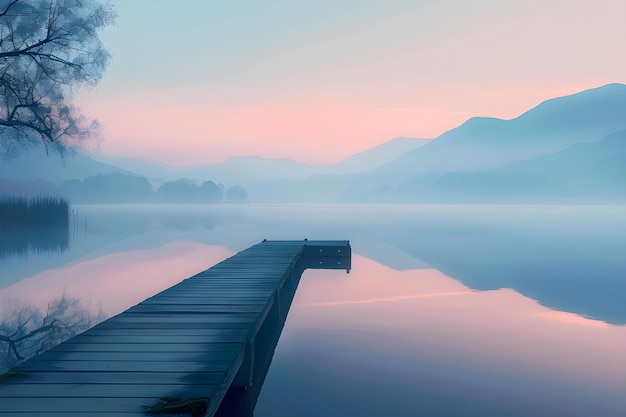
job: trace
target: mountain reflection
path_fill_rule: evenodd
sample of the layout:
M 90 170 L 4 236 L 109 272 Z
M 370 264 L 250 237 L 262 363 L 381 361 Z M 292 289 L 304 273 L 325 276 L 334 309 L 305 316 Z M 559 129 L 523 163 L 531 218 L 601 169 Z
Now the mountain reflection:
M 510 416 L 622 416 L 626 369 L 624 354 L 626 308 L 622 299 L 626 289 L 626 212 L 620 207 L 467 206 L 337 206 L 273 206 L 254 205 L 80 206 L 76 209 L 86 225 L 73 239 L 70 249 L 58 256 L 30 257 L 28 262 L 0 259 L 0 297 L 9 294 L 44 308 L 62 289 L 98 305 L 111 316 L 263 239 L 350 239 L 354 255 L 351 274 L 326 274 L 322 271 L 307 271 L 302 279 L 254 414 L 260 417 L 299 415 L 304 408 L 312 415 L 339 416 L 349 415 Z
M 623 354 L 626 340 L 626 328 L 547 308 L 511 289 L 477 291 L 434 269 L 396 271 L 369 259 L 353 254 L 353 269 L 350 275 L 334 276 L 323 271 L 308 271 L 304 274 L 255 412 L 258 417 L 288 417 L 306 408 L 308 415 L 340 416 L 355 415 L 366 417 L 386 415 L 403 416 L 570 416 L 581 417 L 593 415 L 622 416 L 624 408 L 623 391 L 626 386 L 626 359 Z
M 626 324 L 626 307 L 622 298 L 626 291 L 626 252 L 626 211 L 620 207 L 495 206 L 343 205 L 304 205 L 282 206 L 258 205 L 138 205 L 134 206 L 80 206 L 76 209 L 85 220 L 87 230 L 72 243 L 72 249 L 62 258 L 40 259 L 29 267 L 5 264 L 6 275 L 0 281 L 0 288 L 42 271 L 82 259 L 120 252 L 154 249 L 179 240 L 189 240 L 239 251 L 263 239 L 351 239 L 353 251 L 396 270 L 433 268 L 462 282 L 468 289 L 481 291 L 510 288 L 550 308 L 616 324 Z

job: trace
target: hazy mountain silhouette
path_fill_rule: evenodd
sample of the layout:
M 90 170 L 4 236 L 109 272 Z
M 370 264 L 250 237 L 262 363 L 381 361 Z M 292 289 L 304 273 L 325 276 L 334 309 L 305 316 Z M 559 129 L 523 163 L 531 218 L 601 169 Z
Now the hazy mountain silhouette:
M 52 149 L 48 154 L 43 146 L 34 145 L 26 148 L 22 154 L 15 158 L 0 160 L 0 178 L 13 181 L 29 181 L 42 180 L 58 184 L 64 181 L 72 179 L 84 179 L 91 176 L 117 173 L 130 174 L 127 170 L 111 165 L 99 162 L 82 153 L 71 150 L 67 150 L 62 156 Z
M 173 168 L 154 160 L 138 158 L 120 157 L 104 155 L 95 155 L 94 159 L 141 175 L 157 183 L 182 178 L 200 179 L 211 178 L 218 182 L 250 184 L 262 181 L 285 179 L 291 180 L 304 179 L 316 174 L 346 174 L 370 171 L 395 159 L 410 151 L 428 143 L 429 139 L 418 139 L 403 137 L 397 137 L 372 148 L 351 156 L 335 164 L 329 165 L 316 165 L 303 163 L 284 158 L 265 158 L 257 156 L 234 156 L 223 162 L 191 168 Z
M 219 183 L 238 183 L 247 184 L 253 182 L 281 178 L 304 179 L 319 171 L 320 167 L 294 161 L 286 158 L 265 158 L 257 156 L 234 156 L 223 162 L 190 168 L 174 168 L 153 160 L 146 159 L 97 155 L 95 159 L 107 163 L 112 164 L 146 177 L 156 183 L 183 178 L 202 180 L 209 178 Z
M 614 132 L 626 128 L 626 84 L 610 84 L 605 86 L 546 101 L 516 118 L 510 120 L 476 117 L 470 119 L 460 126 L 443 134 L 425 146 L 409 152 L 403 156 L 371 172 L 371 174 L 391 182 L 400 182 L 422 174 L 474 171 L 498 168 L 516 162 L 544 154 L 557 152 L 579 142 L 590 142 L 599 140 Z
M 372 148 L 356 154 L 349 157 L 336 164 L 329 166 L 322 173 L 335 174 L 347 174 L 365 172 L 372 170 L 388 163 L 402 156 L 408 152 L 423 146 L 429 143 L 432 139 L 420 139 L 404 137 L 397 137 Z
M 67 153 L 63 159 L 57 154 L 46 155 L 43 148 L 31 149 L 19 158 L 3 161 L 0 165 L 1 184 L 19 188 L 16 181 L 26 182 L 38 179 L 58 184 L 62 181 L 115 173 L 140 175 L 149 179 L 155 189 L 164 182 L 186 178 L 204 181 L 209 179 L 218 184 L 242 184 L 248 189 L 251 201 L 318 202 L 415 202 L 468 201 L 496 201 L 503 199 L 524 202 L 527 198 L 540 196 L 563 197 L 568 201 L 576 201 L 584 193 L 586 200 L 602 196 L 601 200 L 612 193 L 623 193 L 623 140 L 609 135 L 626 128 L 626 84 L 610 84 L 605 86 L 546 101 L 512 120 L 476 117 L 432 140 L 396 138 L 332 165 L 310 165 L 283 158 L 271 159 L 254 156 L 233 157 L 222 163 L 193 168 L 175 169 L 151 160 L 95 155 L 95 160 L 79 153 Z M 584 147 L 584 144 L 600 141 L 596 146 Z M 34 188 L 47 188 L 41 184 Z
M 307 202 L 328 201 L 365 202 L 446 202 L 454 200 L 481 202 L 481 195 L 489 195 L 491 201 L 517 193 L 500 175 L 517 177 L 520 190 L 525 187 L 524 193 L 519 195 L 520 202 L 531 196 L 544 195 L 550 191 L 550 185 L 542 183 L 548 176 L 535 173 L 543 163 L 543 171 L 561 171 L 553 201 L 562 196 L 576 200 L 578 193 L 590 192 L 584 199 L 590 199 L 598 195 L 597 190 L 605 188 L 604 195 L 610 192 L 602 183 L 607 180 L 612 181 L 609 188 L 614 189 L 616 179 L 608 179 L 605 175 L 619 175 L 619 168 L 614 168 L 614 174 L 601 174 L 599 169 L 585 176 L 575 172 L 574 166 L 579 158 L 590 157 L 586 163 L 591 166 L 603 163 L 595 160 L 582 144 L 596 142 L 626 127 L 626 84 L 612 84 L 544 102 L 514 119 L 472 118 L 460 126 L 386 164 L 365 173 L 345 175 L 318 175 L 304 182 L 294 181 L 273 181 L 251 190 L 252 199 Z M 618 151 L 619 145 L 610 145 L 619 139 L 613 138 L 595 148 L 599 154 L 606 153 L 615 167 L 626 162 Z M 540 159 L 532 163 L 520 163 L 541 156 L 560 152 L 576 144 L 580 146 L 544 162 Z M 578 181 L 578 185 L 569 191 L 558 187 L 571 188 Z M 516 163 L 521 164 L 511 168 L 503 168 Z M 553 162 L 559 167 L 549 167 Z
M 184 177 L 184 175 L 179 176 L 176 169 L 170 167 L 156 160 L 145 158 L 123 157 L 113 156 L 101 154 L 96 154 L 91 157 L 97 161 L 105 164 L 112 165 L 144 177 L 151 181 L 159 184 L 166 181 L 178 179 Z
M 247 184 L 253 182 L 281 178 L 304 179 L 316 172 L 318 168 L 314 166 L 298 162 L 285 158 L 264 158 L 257 156 L 236 156 L 230 158 L 224 162 L 219 164 L 214 164 L 189 170 L 190 177 L 193 178 L 200 176 L 208 178 L 214 178 L 217 182 L 240 183 Z
M 569 201 L 626 202 L 626 130 L 620 130 L 597 142 L 575 144 L 564 150 L 553 154 L 539 156 L 528 160 L 517 162 L 499 169 L 475 173 L 452 173 L 444 176 L 437 182 L 437 189 L 441 190 L 442 195 L 452 198 L 461 198 L 465 201 L 473 197 L 482 201 L 505 198 L 509 201 L 524 201 L 539 199 L 546 202 L 559 201 Z

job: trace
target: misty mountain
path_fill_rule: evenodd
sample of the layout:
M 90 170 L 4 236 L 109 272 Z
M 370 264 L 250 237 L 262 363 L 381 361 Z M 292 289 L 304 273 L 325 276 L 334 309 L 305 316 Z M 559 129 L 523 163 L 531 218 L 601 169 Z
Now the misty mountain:
M 231 184 L 247 184 L 259 181 L 281 178 L 304 179 L 316 172 L 319 168 L 315 166 L 298 162 L 285 158 L 264 158 L 256 156 L 238 156 L 230 158 L 222 163 L 209 165 L 202 167 L 186 170 L 187 176 L 191 178 L 211 178 L 217 182 L 227 182 Z
M 175 169 L 152 160 L 98 155 L 91 157 L 69 150 L 63 158 L 52 152 L 48 156 L 43 147 L 31 147 L 18 158 L 0 161 L 0 189 L 12 191 L 28 188 L 33 193 L 42 192 L 66 180 L 79 180 L 98 175 L 120 174 L 145 176 L 155 189 L 164 182 L 187 178 L 201 182 L 207 180 L 229 185 L 242 184 L 248 189 L 250 200 L 257 202 L 373 202 L 524 201 L 561 198 L 572 201 L 597 198 L 603 201 L 619 201 L 624 190 L 624 171 L 623 132 L 611 135 L 626 128 L 626 84 L 610 84 L 605 86 L 546 101 L 512 120 L 476 117 L 432 140 L 404 138 L 396 138 L 332 165 L 309 165 L 284 158 L 272 159 L 255 156 L 233 157 L 222 163 L 184 169 Z
M 327 167 L 321 173 L 330 174 L 348 174 L 366 172 L 372 170 L 388 163 L 402 156 L 408 152 L 423 146 L 429 143 L 432 139 L 420 139 L 404 137 L 397 137 L 372 148 L 356 154 L 349 157 L 336 164 Z
M 626 128 L 626 84 L 610 84 L 605 86 L 546 101 L 516 118 L 509 120 L 478 117 L 471 118 L 460 126 L 445 133 L 424 146 L 408 152 L 403 156 L 371 172 L 370 178 L 374 177 L 388 184 L 397 184 L 417 176 L 458 172 L 478 171 L 498 168 L 519 161 L 529 159 L 536 156 L 557 152 L 579 142 L 589 142 L 596 141 L 614 132 Z
M 103 155 L 96 155 L 93 159 L 130 171 L 147 178 L 152 182 L 158 184 L 162 182 L 182 178 L 201 180 L 210 179 L 222 183 L 246 185 L 262 181 L 281 180 L 292 180 L 305 179 L 316 174 L 344 174 L 366 172 L 385 164 L 403 155 L 407 152 L 427 144 L 429 140 L 403 137 L 398 137 L 372 148 L 351 156 L 333 165 L 316 165 L 301 163 L 285 158 L 265 158 L 257 156 L 240 156 L 232 157 L 224 162 L 191 168 L 173 168 L 154 160 Z
M 626 202 L 626 130 L 621 130 L 595 142 L 575 144 L 564 150 L 553 154 L 539 156 L 528 160 L 517 162 L 499 169 L 472 173 L 453 173 L 445 175 L 436 183 L 441 197 L 483 201 L 488 200 L 526 201 L 530 199 L 546 201 L 569 201 Z
M 145 158 L 122 157 L 106 155 L 100 153 L 90 156 L 97 161 L 109 165 L 115 166 L 119 168 L 136 174 L 144 177 L 151 181 L 159 184 L 166 181 L 182 178 L 185 176 L 175 176 L 176 170 L 158 161 Z
M 264 181 L 281 178 L 304 179 L 318 171 L 319 167 L 298 162 L 285 158 L 265 158 L 257 156 L 234 156 L 223 162 L 190 168 L 174 168 L 153 160 L 127 157 L 119 157 L 104 155 L 97 155 L 94 159 L 118 166 L 147 178 L 155 184 L 182 178 L 186 178 L 203 181 L 209 179 L 217 183 L 236 184 L 247 184 L 259 181 Z
M 334 165 L 308 165 L 284 158 L 273 159 L 254 156 L 240 157 L 233 157 L 222 163 L 184 169 L 173 168 L 154 160 L 138 158 L 118 157 L 99 154 L 88 156 L 76 151 L 69 150 L 62 156 L 52 150 L 48 155 L 42 146 L 33 146 L 27 149 L 18 158 L 3 160 L 0 166 L 0 190 L 7 193 L 31 195 L 57 193 L 54 185 L 70 180 L 83 180 L 90 177 L 113 174 L 136 175 L 145 177 L 156 187 L 166 182 L 186 178 L 201 182 L 209 179 L 218 183 L 233 184 L 253 184 L 261 181 L 282 180 L 303 180 L 313 175 L 328 172 L 339 174 L 368 171 L 428 142 L 427 140 L 399 137 L 350 157 Z
M 585 157 L 590 159 L 585 162 L 591 167 L 604 163 L 606 170 L 613 169 L 619 174 L 619 164 L 625 160 L 619 153 L 619 138 L 606 138 L 613 133 L 626 128 L 626 84 L 612 84 L 544 102 L 514 119 L 474 118 L 388 163 L 365 173 L 344 175 L 317 175 L 306 181 L 276 181 L 260 184 L 251 191 L 252 199 L 262 201 L 326 202 L 443 202 L 452 200 L 479 201 L 485 196 L 490 196 L 489 201 L 494 201 L 520 193 L 518 201 L 523 201 L 531 195 L 538 196 L 549 192 L 548 178 L 555 182 L 553 189 L 561 194 L 552 196 L 577 200 L 577 195 L 588 189 L 587 199 L 598 195 L 604 181 L 609 181 L 603 196 L 609 195 L 608 189 L 619 191 L 615 180 L 608 178 L 610 172 L 598 169 L 586 175 L 576 173 L 576 167 Z M 613 162 L 602 162 L 593 158 L 594 152 L 601 154 L 606 151 Z M 503 177 L 515 176 L 517 191 L 511 191 Z M 559 179 L 535 172 L 540 169 L 549 172 L 561 170 Z M 559 153 L 571 147 L 568 151 L 553 157 L 526 162 L 542 156 Z M 608 140 L 588 149 L 583 145 L 604 139 Z M 503 168 L 516 163 L 520 164 L 509 168 Z
M 62 155 L 54 150 L 47 151 L 41 144 L 27 147 L 19 156 L 8 159 L 0 159 L 0 176 L 3 180 L 24 182 L 29 181 L 44 181 L 58 184 L 69 179 L 83 179 L 96 175 L 104 175 L 116 173 L 127 174 L 132 173 L 118 167 L 97 161 L 82 153 L 69 149 Z

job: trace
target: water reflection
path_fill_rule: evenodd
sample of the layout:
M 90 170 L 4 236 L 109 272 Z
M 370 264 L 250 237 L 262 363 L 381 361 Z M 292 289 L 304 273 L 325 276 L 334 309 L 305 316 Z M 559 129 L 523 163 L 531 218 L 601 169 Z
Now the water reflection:
M 0 310 L 0 374 L 22 362 L 57 345 L 62 342 L 90 328 L 107 317 L 100 311 L 92 311 L 91 305 L 85 304 L 80 298 L 64 295 L 49 300 L 45 309 L 41 309 L 23 300 L 4 295 L 1 299 Z
M 510 289 L 475 291 L 436 270 L 428 269 L 398 272 L 363 257 L 354 256 L 352 274 L 341 278 L 318 271 L 307 271 L 303 277 L 256 409 L 255 416 L 378 416 L 383 415 L 406 416 L 555 416 L 621 416 L 626 408 L 623 393 L 626 387 L 626 328 L 551 310 Z
M 237 252 L 265 238 L 270 239 L 341 239 L 350 238 L 356 251 L 395 269 L 432 267 L 460 280 L 471 288 L 481 290 L 512 288 L 546 306 L 619 324 L 626 324 L 626 305 L 622 302 L 626 287 L 626 209 L 618 207 L 463 206 L 234 206 L 161 207 L 120 209 L 115 216 L 137 218 L 179 218 L 184 222 L 196 224 L 195 228 L 164 228 L 163 221 L 142 233 L 163 244 L 173 233 L 208 244 L 223 245 Z M 92 213 L 91 217 L 105 228 L 113 219 L 103 217 L 105 211 Z M 210 218 L 220 218 L 219 226 L 208 231 L 199 225 Z
M 351 275 L 305 272 L 257 408 L 257 416 L 370 415 L 482 416 L 623 415 L 626 367 L 626 303 L 626 209 L 619 207 L 340 206 L 261 206 L 248 205 L 138 206 L 80 206 L 75 208 L 86 227 L 74 235 L 66 252 L 49 255 L 28 254 L 27 261 L 14 257 L 0 259 L 0 294 L 26 299 L 40 309 L 65 290 L 112 315 L 262 239 L 350 239 L 355 256 Z
M 153 250 L 120 252 L 87 259 L 59 268 L 45 271 L 0 290 L 0 373 L 22 361 L 51 348 L 57 344 L 128 308 L 233 254 L 225 248 L 206 245 L 191 241 L 175 241 Z M 72 296 L 64 295 L 67 290 Z
M 70 211 L 69 203 L 65 200 L 56 198 L 48 198 L 26 199 L 15 197 L 0 197 L 0 261 L 9 257 L 18 256 L 25 256 L 30 253 L 59 253 L 65 251 L 69 248 Z
M 25 278 L 33 277 L 39 273 L 110 254 L 153 249 L 166 245 L 176 240 L 206 241 L 206 233 L 224 223 L 219 211 L 212 211 L 210 207 L 200 205 L 190 206 L 166 205 L 162 206 L 138 205 L 89 205 L 74 207 L 72 232 L 70 238 L 71 249 L 56 254 L 49 251 L 29 252 L 22 253 L 20 257 L 0 258 L 0 289 L 5 288 Z M 32 232 L 38 239 L 42 239 L 46 232 L 45 227 Z M 5 243 L 15 252 L 14 242 L 7 238 Z
M 620 207 L 467 206 L 345 206 L 327 205 L 311 206 L 195 205 L 189 206 L 167 205 L 136 205 L 132 206 L 78 206 L 76 210 L 86 223 L 86 232 L 73 237 L 71 250 L 59 256 L 30 256 L 28 266 L 18 260 L 1 260 L 0 289 L 37 273 L 93 257 L 120 252 L 154 249 L 176 240 L 190 240 L 238 251 L 263 239 L 350 239 L 356 251 L 396 270 L 427 268 L 435 268 L 477 290 L 512 288 L 546 306 L 617 324 L 626 324 L 626 306 L 623 302 L 626 285 L 626 210 Z
M 181 241 L 172 242 L 154 249 L 131 251 L 121 251 L 94 257 L 89 257 L 63 267 L 42 272 L 30 278 L 21 280 L 15 284 L 0 291 L 0 296 L 5 295 L 26 299 L 38 308 L 44 309 L 51 298 L 66 290 L 92 304 L 98 305 L 106 315 L 115 315 L 153 295 L 209 267 L 234 253 L 222 247 L 207 245 L 192 241 Z

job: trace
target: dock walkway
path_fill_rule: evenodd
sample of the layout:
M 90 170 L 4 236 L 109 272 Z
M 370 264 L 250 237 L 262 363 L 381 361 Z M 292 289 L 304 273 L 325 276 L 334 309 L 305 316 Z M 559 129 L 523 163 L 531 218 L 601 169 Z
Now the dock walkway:
M 198 416 L 243 415 L 251 410 L 232 412 L 224 409 L 226 402 L 237 402 L 241 392 L 254 391 L 258 395 L 303 270 L 307 268 L 341 269 L 350 270 L 351 249 L 348 241 L 263 241 L 101 323 L 52 349 L 25 362 L 0 377 L 0 415 L 49 417 L 84 416 L 111 417 L 145 417 L 151 415 L 179 415 Z M 253 407 L 257 397 L 247 407 Z

